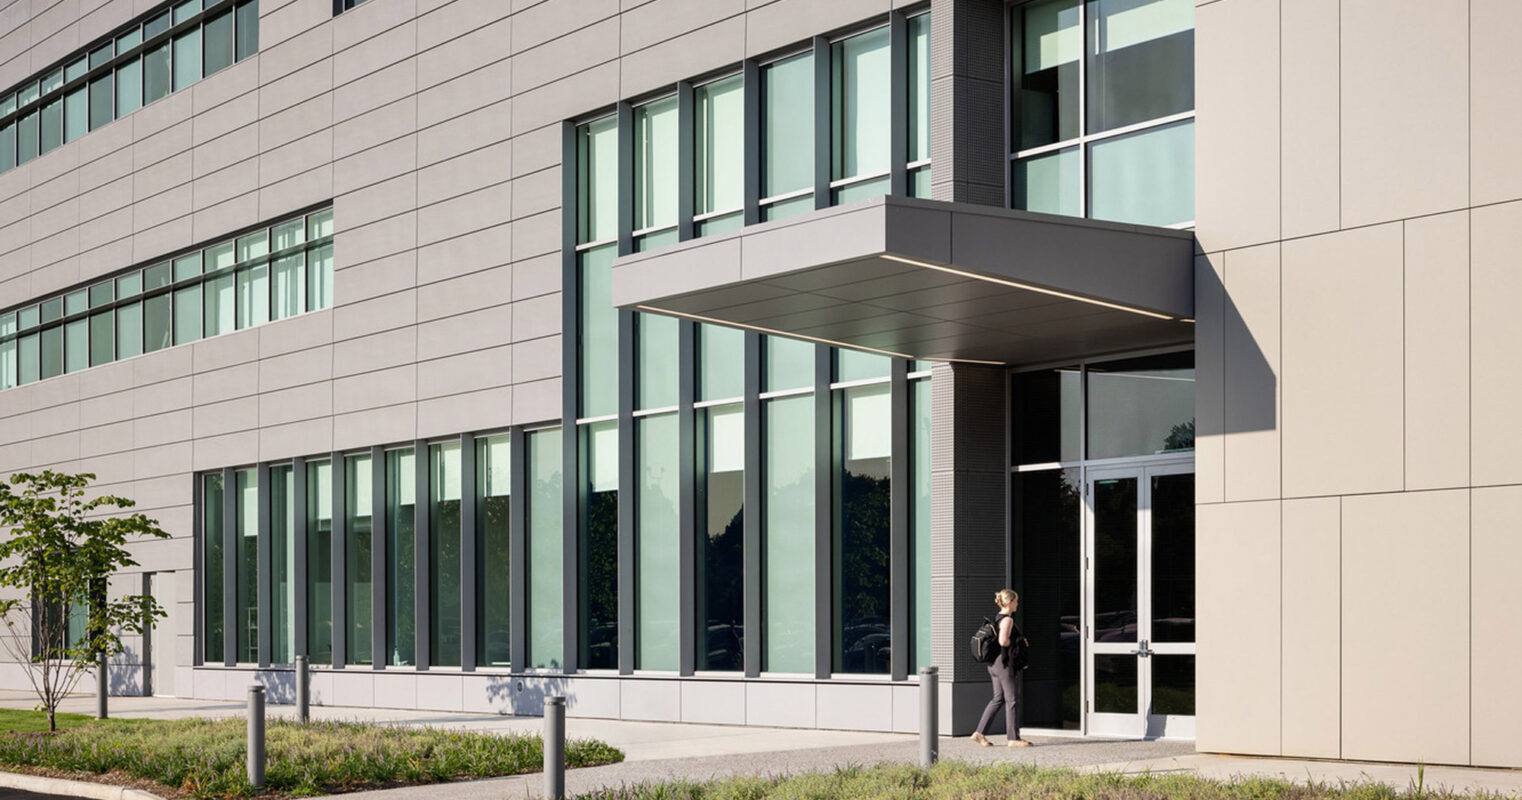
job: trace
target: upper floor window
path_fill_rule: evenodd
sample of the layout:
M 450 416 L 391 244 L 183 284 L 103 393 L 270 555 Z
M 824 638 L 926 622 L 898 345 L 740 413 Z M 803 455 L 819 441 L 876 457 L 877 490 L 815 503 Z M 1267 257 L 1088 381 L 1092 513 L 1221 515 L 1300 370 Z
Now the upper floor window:
M 1011 8 L 1011 200 L 1015 208 L 1108 220 L 1168 226 L 1190 225 L 1194 217 L 1194 0 L 1039 0 Z
M 183 0 L 167 5 L 126 28 L 97 41 L 0 96 L 0 173 L 25 163 L 133 111 L 250 56 L 258 50 L 258 0 Z
M 336 15 L 359 5 L 367 0 L 334 0 L 334 14 Z

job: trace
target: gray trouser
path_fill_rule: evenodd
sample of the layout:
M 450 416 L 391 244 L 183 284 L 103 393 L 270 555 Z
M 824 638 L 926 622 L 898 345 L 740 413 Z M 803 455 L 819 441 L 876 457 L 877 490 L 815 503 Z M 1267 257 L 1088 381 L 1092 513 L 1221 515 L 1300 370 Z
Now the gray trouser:
M 976 729 L 978 733 L 986 733 L 1002 705 L 1005 716 L 1007 737 L 1011 740 L 1019 739 L 1020 735 L 1017 714 L 1017 696 L 1016 673 L 1006 667 L 1002 653 L 988 668 L 993 686 L 993 696 L 983 713 Z

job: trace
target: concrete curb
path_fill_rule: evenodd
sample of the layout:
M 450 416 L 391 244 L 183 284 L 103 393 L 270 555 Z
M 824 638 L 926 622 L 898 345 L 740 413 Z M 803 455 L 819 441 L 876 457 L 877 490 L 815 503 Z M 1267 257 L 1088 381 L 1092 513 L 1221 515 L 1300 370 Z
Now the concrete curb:
M 47 777 L 20 773 L 0 772 L 0 787 L 15 789 L 38 793 L 87 798 L 91 800 L 165 800 L 158 795 L 138 789 L 107 784 Z

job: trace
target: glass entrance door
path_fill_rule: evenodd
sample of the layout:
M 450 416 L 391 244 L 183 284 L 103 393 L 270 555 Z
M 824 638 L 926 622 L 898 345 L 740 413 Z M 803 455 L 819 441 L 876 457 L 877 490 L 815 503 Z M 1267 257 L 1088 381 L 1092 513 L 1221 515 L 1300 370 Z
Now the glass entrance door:
M 1085 682 L 1087 730 L 1092 734 L 1134 737 L 1192 737 L 1194 733 L 1194 478 L 1191 464 L 1090 469 L 1085 482 L 1084 569 L 1087 594 L 1085 629 Z

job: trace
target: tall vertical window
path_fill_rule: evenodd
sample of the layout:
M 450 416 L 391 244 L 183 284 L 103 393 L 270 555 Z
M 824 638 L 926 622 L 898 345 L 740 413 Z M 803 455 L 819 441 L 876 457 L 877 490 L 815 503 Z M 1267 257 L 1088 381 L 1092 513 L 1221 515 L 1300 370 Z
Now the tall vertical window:
M 835 400 L 836 460 L 833 556 L 835 647 L 833 670 L 844 673 L 884 673 L 889 671 L 890 634 L 889 609 L 891 470 L 891 443 L 892 439 L 890 389 L 885 383 L 837 390 Z
M 307 653 L 312 663 L 332 664 L 332 596 L 333 466 L 330 461 L 310 462 L 306 465 L 307 494 L 307 589 L 306 593 Z
M 707 408 L 700 411 L 701 438 L 698 471 L 701 482 L 699 517 L 701 526 L 696 564 L 697 669 L 735 671 L 743 669 L 744 619 L 744 579 L 743 552 L 745 532 L 744 487 L 745 434 L 743 406 L 735 404 Z
M 679 322 L 675 317 L 642 313 L 637 315 L 636 348 L 637 352 L 636 377 L 636 409 L 656 409 L 674 406 L 678 403 L 678 378 L 677 359 L 672 356 L 678 352 Z
M 528 666 L 535 668 L 557 668 L 563 665 L 564 630 L 563 621 L 563 508 L 562 433 L 558 428 L 527 433 L 527 446 L 529 505 L 527 509 L 528 583 Z
M 886 26 L 832 43 L 831 57 L 832 101 L 831 185 L 833 202 L 843 203 L 888 193 L 890 187 L 888 173 L 892 161 L 890 125 L 892 94 L 889 30 Z
M 415 578 L 416 464 L 413 449 L 405 448 L 386 452 L 386 505 L 386 648 L 389 666 L 403 666 L 416 664 L 416 585 Z
M 295 653 L 295 528 L 296 516 L 294 474 L 291 465 L 278 465 L 269 467 L 271 573 L 269 577 L 271 605 L 271 662 L 281 664 L 293 663 Z
M 677 242 L 679 150 L 678 145 L 678 98 L 673 95 L 633 108 L 634 139 L 634 220 L 635 250 L 645 250 Z
M 617 311 L 611 302 L 611 264 L 615 255 L 618 232 L 618 134 L 616 117 L 607 117 L 582 126 L 577 130 L 578 153 L 578 265 L 580 274 L 579 309 L 580 416 L 585 417 L 607 416 L 617 412 L 618 336 Z
M 461 443 L 454 441 L 429 446 L 430 469 L 429 530 L 429 611 L 430 663 L 439 666 L 461 666 L 461 609 Z
M 931 578 L 932 556 L 931 517 L 931 454 L 932 406 L 931 381 L 927 378 L 913 380 L 910 384 L 911 415 L 913 422 L 913 438 L 911 444 L 913 494 L 911 498 L 910 567 L 910 596 L 912 644 L 909 672 L 915 673 L 919 668 L 932 665 L 931 644 Z
M 504 435 L 476 439 L 477 501 L 476 523 L 477 551 L 477 657 L 479 666 L 506 667 L 510 665 L 511 636 L 510 593 L 511 560 L 510 529 L 511 511 L 509 438 Z
M 813 673 L 815 669 L 815 563 L 814 540 L 815 528 L 814 397 L 810 395 L 765 401 L 763 491 L 765 500 L 763 542 L 763 669 L 771 672 Z
M 585 488 L 581 522 L 583 551 L 580 559 L 581 613 L 579 618 L 583 627 L 578 636 L 582 666 L 595 669 L 617 669 L 618 627 L 618 604 L 617 577 L 618 553 L 619 436 L 617 421 L 607 421 L 581 426 L 583 470 Z
M 223 474 L 218 473 L 203 475 L 201 500 L 202 512 L 201 523 L 202 543 L 202 659 L 205 664 L 222 663 L 224 659 L 224 511 L 225 503 Z
M 736 75 L 699 86 L 694 89 L 695 207 L 696 232 L 699 236 L 737 228 L 743 223 L 744 163 L 744 105 L 743 76 Z
M 813 209 L 814 163 L 814 65 L 812 54 L 803 54 L 765 65 L 761 70 L 762 112 L 762 213 L 764 219 L 777 219 Z
M 1194 4 L 1188 0 L 1042 0 L 1017 7 L 1012 14 L 1012 201 L 1015 207 L 1035 211 L 1154 225 L 1183 225 L 1194 221 Z
M 655 670 L 677 670 L 679 644 L 679 582 L 671 579 L 680 575 L 679 558 L 680 458 L 679 435 L 676 412 L 640 417 L 636 422 L 636 438 L 638 473 L 636 548 L 636 668 Z
M 193 30 L 174 38 L 173 43 L 173 91 L 178 91 L 201 79 L 203 67 L 202 60 L 202 38 L 200 30 Z
M 236 645 L 235 660 L 239 663 L 254 663 L 258 661 L 258 636 L 257 589 L 259 577 L 257 554 L 258 520 L 258 495 L 259 489 L 256 472 L 250 468 L 235 472 L 236 496 L 236 602 L 234 617 L 236 627 Z
M 931 195 L 930 134 L 929 130 L 930 108 L 930 15 L 927 13 L 908 18 L 908 58 L 909 74 L 907 155 L 910 195 L 928 199 Z
M 356 455 L 345 458 L 345 580 L 345 662 L 358 665 L 371 664 L 373 659 L 372 586 L 373 487 L 372 460 L 370 455 Z
M 710 401 L 741 397 L 744 392 L 744 332 L 739 329 L 707 324 L 698 327 L 699 362 L 698 367 L 698 401 Z

